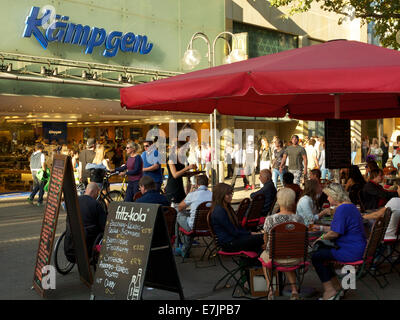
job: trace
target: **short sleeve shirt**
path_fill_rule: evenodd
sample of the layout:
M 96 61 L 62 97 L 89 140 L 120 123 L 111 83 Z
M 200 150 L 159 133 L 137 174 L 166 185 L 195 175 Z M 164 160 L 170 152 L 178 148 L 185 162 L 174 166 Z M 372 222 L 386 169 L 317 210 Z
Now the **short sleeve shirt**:
M 385 206 L 387 208 L 391 208 L 392 212 L 391 218 L 384 238 L 385 240 L 392 239 L 396 239 L 396 232 L 400 217 L 400 198 L 396 197 L 391 199 L 390 199 Z
M 291 170 L 302 170 L 303 168 L 303 156 L 307 156 L 307 154 L 304 148 L 298 145 L 299 146 L 288 146 L 285 150 L 285 155 L 286 153 L 289 159 L 289 164 L 288 169 Z
M 294 222 L 303 223 L 304 225 L 304 221 L 302 217 L 295 214 L 274 214 L 270 216 L 269 216 L 265 219 L 264 226 L 264 232 L 268 234 L 274 226 L 275 226 L 282 223 L 289 222 Z M 268 242 L 266 250 L 268 253 L 269 249 L 269 242 Z
M 366 238 L 364 230 L 362 217 L 357 207 L 353 204 L 341 204 L 336 210 L 331 225 L 331 230 L 341 235 L 334 241 L 338 245 L 339 249 L 332 249 L 331 252 L 335 259 L 344 262 L 358 261 L 362 259 L 366 244 Z

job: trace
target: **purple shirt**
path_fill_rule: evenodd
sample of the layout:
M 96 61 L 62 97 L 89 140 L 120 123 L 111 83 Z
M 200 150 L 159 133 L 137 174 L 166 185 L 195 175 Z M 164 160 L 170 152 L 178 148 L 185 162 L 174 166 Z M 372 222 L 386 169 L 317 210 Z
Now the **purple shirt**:
M 339 261 L 345 262 L 349 262 L 361 260 L 366 246 L 366 238 L 364 230 L 363 221 L 362 217 L 356 206 L 353 204 L 341 204 L 336 210 L 331 225 L 331 230 L 341 235 L 335 241 L 339 248 L 340 249 L 332 249 L 331 252 L 334 258 Z

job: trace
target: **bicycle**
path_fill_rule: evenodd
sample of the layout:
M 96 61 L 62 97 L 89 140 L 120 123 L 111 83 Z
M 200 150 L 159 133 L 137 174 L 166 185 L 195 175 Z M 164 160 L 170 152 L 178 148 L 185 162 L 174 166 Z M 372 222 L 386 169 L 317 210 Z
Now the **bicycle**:
M 64 247 L 64 242 L 66 234 L 65 230 L 57 240 L 54 250 L 54 264 L 57 271 L 58 272 L 63 275 L 67 275 L 74 267 L 76 263 L 68 261 L 67 257 L 65 256 Z M 91 258 L 88 264 L 93 266 L 94 271 L 96 271 L 97 265 L 99 259 L 100 251 L 103 235 L 101 232 L 97 236 L 92 247 L 91 251 Z
M 125 176 L 123 180 L 123 185 L 121 189 L 121 191 L 117 190 L 108 191 L 109 185 L 110 187 L 109 179 L 110 177 L 118 174 L 118 172 L 114 172 L 114 173 L 107 172 L 104 177 L 101 189 L 98 196 L 96 200 L 100 203 L 105 211 L 108 212 L 108 204 L 113 201 L 123 201 L 125 197 L 126 189 L 126 187 L 124 191 L 125 181 Z

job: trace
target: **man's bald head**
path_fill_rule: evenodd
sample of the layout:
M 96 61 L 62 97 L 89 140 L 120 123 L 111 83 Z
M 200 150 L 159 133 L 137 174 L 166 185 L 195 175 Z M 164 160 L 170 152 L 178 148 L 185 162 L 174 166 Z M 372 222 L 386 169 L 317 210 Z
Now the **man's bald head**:
M 92 198 L 96 199 L 100 190 L 98 186 L 95 182 L 90 182 L 87 186 L 85 191 L 85 195 L 91 196 Z

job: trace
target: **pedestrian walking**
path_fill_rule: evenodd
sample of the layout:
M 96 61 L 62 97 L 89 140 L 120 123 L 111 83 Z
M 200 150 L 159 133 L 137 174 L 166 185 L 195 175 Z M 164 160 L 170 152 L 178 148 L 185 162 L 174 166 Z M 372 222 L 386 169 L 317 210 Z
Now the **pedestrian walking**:
M 30 167 L 32 175 L 33 180 L 33 184 L 32 191 L 28 199 L 28 200 L 32 205 L 35 196 L 39 191 L 37 206 L 41 206 L 43 204 L 44 188 L 47 176 L 46 169 L 46 162 L 45 155 L 42 150 L 44 149 L 43 145 L 39 143 L 35 146 L 35 150 L 30 158 Z M 40 170 L 43 170 L 43 178 L 39 180 L 38 174 Z

